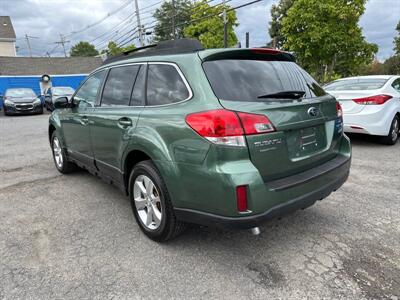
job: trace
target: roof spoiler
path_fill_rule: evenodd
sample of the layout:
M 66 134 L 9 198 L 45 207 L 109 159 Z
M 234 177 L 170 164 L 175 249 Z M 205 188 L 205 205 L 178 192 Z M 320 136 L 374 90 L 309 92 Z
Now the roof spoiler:
M 224 51 L 219 51 L 208 55 L 205 53 L 200 55 L 203 61 L 208 61 L 224 59 L 239 59 L 258 60 L 281 61 L 288 61 L 295 62 L 295 57 L 292 53 L 276 49 L 268 48 L 241 48 L 239 49 L 228 49 Z

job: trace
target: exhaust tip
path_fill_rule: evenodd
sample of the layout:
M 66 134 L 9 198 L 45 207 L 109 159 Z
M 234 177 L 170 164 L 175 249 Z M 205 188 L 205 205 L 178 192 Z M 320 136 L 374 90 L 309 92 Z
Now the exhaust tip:
M 251 231 L 252 235 L 259 235 L 261 232 L 259 227 L 253 227 L 252 229 L 251 227 Z

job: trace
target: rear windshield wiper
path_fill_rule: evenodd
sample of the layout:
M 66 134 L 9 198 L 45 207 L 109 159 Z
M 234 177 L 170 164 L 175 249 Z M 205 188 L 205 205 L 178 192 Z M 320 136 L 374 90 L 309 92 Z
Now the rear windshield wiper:
M 280 92 L 268 94 L 258 96 L 257 98 L 261 99 L 262 98 L 286 99 L 298 99 L 302 98 L 305 94 L 305 92 L 303 91 L 283 91 L 281 92 Z

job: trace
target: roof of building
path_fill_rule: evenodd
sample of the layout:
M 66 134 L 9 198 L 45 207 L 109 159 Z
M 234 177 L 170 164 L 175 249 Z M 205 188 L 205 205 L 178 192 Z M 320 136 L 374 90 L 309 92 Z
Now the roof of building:
M 79 74 L 86 74 L 90 73 L 95 69 L 102 65 L 102 59 L 99 57 L 66 57 L 68 58 L 60 57 L 10 57 L 0 56 L 0 75 L 41 75 L 45 74 L 54 75 Z
M 9 16 L 0 16 L 0 39 L 11 39 L 15 40 L 16 39 L 16 35 L 10 18 Z

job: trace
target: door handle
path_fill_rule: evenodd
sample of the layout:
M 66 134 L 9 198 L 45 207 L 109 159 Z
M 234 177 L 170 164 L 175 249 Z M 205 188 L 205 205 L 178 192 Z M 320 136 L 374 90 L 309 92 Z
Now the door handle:
M 82 116 L 81 119 L 83 125 L 87 125 L 89 122 L 89 120 L 87 116 Z
M 132 121 L 128 118 L 125 117 L 118 120 L 118 122 L 119 126 L 123 128 L 126 128 L 132 126 Z

